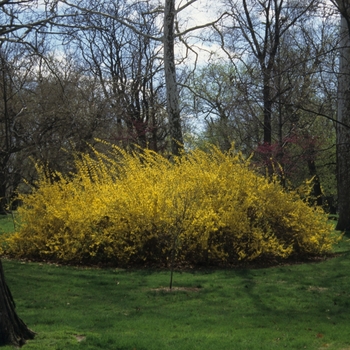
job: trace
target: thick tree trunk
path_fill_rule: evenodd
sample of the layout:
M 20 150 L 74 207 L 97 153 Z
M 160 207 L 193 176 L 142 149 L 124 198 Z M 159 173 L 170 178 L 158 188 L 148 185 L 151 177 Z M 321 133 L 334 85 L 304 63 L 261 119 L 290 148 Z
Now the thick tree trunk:
M 2 264 L 0 259 L 0 346 L 8 345 L 12 345 L 18 347 L 22 346 L 26 340 L 34 338 L 35 333 L 28 328 L 24 323 L 17 315 L 15 311 L 15 304 L 10 291 L 5 281 L 4 276 Z
M 350 230 L 350 127 L 350 70 L 350 38 L 348 25 L 345 17 L 342 14 L 341 23 L 341 36 L 339 66 L 338 93 L 338 107 L 337 118 L 340 123 L 337 124 L 337 176 L 338 198 L 338 209 L 339 217 L 336 229 L 339 230 Z M 344 126 L 343 124 L 347 125 L 348 127 Z
M 171 141 L 171 149 L 173 155 L 179 155 L 183 146 L 183 139 L 180 115 L 178 89 L 176 78 L 176 73 L 174 49 L 174 37 L 175 5 L 175 0 L 165 0 L 164 17 L 164 62 L 165 76 L 167 100 L 167 112 L 169 120 L 169 125 Z

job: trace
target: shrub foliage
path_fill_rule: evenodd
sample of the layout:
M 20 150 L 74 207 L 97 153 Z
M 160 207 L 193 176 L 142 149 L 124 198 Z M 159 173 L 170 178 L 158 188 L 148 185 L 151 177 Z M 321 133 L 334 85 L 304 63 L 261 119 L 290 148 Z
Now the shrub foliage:
M 11 256 L 79 263 L 109 262 L 119 265 L 146 263 L 166 264 L 175 251 L 177 262 L 200 264 L 234 263 L 240 260 L 277 257 L 284 258 L 295 255 L 311 255 L 324 253 L 330 250 L 335 238 L 323 212 L 306 204 L 296 192 L 287 192 L 277 183 L 255 173 L 241 154 L 232 150 L 224 154 L 213 146 L 207 151 L 196 150 L 179 158 L 169 160 L 149 150 L 140 150 L 131 154 L 112 146 L 107 155 L 95 151 L 93 157 L 83 153 L 76 156 L 76 173 L 66 176 L 56 174 L 54 183 L 43 166 L 37 166 L 40 178 L 30 194 L 19 194 L 23 204 L 19 209 L 20 225 L 18 231 L 6 238 L 5 251 Z

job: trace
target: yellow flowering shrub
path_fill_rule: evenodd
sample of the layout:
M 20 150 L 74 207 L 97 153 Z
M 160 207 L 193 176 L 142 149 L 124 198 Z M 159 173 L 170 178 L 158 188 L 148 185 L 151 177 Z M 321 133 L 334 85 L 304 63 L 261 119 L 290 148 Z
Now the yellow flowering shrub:
M 113 146 L 107 155 L 95 151 L 94 157 L 79 153 L 76 158 L 76 173 L 66 176 L 55 174 L 57 181 L 53 182 L 45 175 L 45 168 L 38 166 L 40 178 L 30 194 L 19 194 L 23 204 L 19 209 L 20 224 L 18 231 L 6 239 L 6 253 L 12 256 L 80 263 L 109 262 L 120 265 L 136 263 L 148 263 L 165 264 L 169 261 L 171 253 L 176 251 L 176 261 L 198 264 L 233 263 L 239 260 L 253 260 L 257 258 L 276 257 L 286 258 L 292 255 L 321 254 L 330 251 L 337 238 L 332 235 L 332 226 L 328 225 L 327 218 L 319 209 L 310 207 L 294 192 L 285 192 L 277 182 L 270 181 L 251 170 L 249 163 L 240 153 L 233 150 L 224 154 L 213 146 L 207 152 L 196 150 L 173 160 L 169 160 L 149 150 L 140 150 L 132 154 Z

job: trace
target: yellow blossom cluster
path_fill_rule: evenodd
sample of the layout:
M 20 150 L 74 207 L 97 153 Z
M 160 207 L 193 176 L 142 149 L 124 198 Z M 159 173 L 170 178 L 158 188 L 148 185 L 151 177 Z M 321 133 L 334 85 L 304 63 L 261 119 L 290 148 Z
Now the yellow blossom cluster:
M 234 263 L 240 260 L 253 260 L 257 258 L 274 257 L 286 258 L 292 255 L 318 254 L 328 252 L 336 240 L 322 210 L 308 206 L 295 192 L 286 191 L 276 182 L 259 175 L 251 169 L 249 161 L 233 149 L 225 154 L 213 146 L 207 151 L 195 150 L 171 160 L 149 150 L 139 150 L 133 153 L 128 153 L 119 148 L 111 146 L 110 152 L 104 154 L 94 151 L 94 155 L 76 154 L 76 173 L 65 176 L 56 173 L 54 182 L 43 166 L 37 166 L 40 178 L 30 194 L 19 194 L 23 204 L 19 209 L 20 224 L 18 231 L 6 238 L 4 246 L 6 253 L 12 256 L 80 263 L 110 262 L 119 265 L 138 263 L 166 264 L 173 252 L 176 256 L 177 261 L 198 264 Z

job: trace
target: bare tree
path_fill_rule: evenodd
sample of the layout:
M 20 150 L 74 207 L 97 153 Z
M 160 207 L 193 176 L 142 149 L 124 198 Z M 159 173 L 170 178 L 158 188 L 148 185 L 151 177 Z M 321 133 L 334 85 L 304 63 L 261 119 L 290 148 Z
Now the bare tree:
M 254 150 L 260 164 L 269 165 L 271 157 L 280 164 L 274 169 L 281 169 L 281 173 L 296 186 L 307 177 L 315 175 L 315 189 L 320 187 L 316 179 L 332 182 L 332 186 L 322 182 L 323 188 L 327 187 L 327 195 L 335 193 L 335 180 L 333 176 L 335 164 L 333 153 L 335 154 L 335 129 L 332 123 L 335 119 L 335 81 L 336 51 L 338 35 L 337 25 L 330 15 L 329 11 L 316 2 L 312 6 L 308 3 L 265 1 L 245 1 L 248 14 L 244 12 L 243 1 L 232 1 L 230 10 L 232 22 L 226 21 L 216 27 L 219 41 L 229 60 L 214 60 L 195 74 L 188 96 L 188 102 L 193 101 L 192 113 L 205 118 L 205 132 L 201 135 L 225 149 L 229 148 L 232 141 L 249 155 Z M 277 51 L 271 55 L 271 48 L 276 46 L 274 33 L 279 27 Z M 279 17 L 275 18 L 274 8 L 278 2 L 281 6 Z M 258 50 L 266 55 L 266 64 L 257 57 Z M 270 102 L 266 104 L 264 90 L 269 89 Z M 253 35 L 250 31 L 247 16 L 252 19 Z M 268 129 L 272 143 L 266 143 L 266 133 Z M 282 21 L 276 30 L 274 24 L 278 18 Z M 263 70 L 269 78 L 265 85 Z M 266 128 L 266 118 L 267 114 L 270 126 Z M 255 51 L 254 33 L 258 47 Z
M 67 36 L 69 43 L 70 50 L 74 52 L 76 59 L 80 61 L 81 70 L 88 76 L 93 77 L 99 81 L 103 97 L 110 106 L 110 113 L 115 116 L 111 126 L 114 132 L 109 141 L 125 146 L 138 144 L 142 147 L 149 147 L 157 151 L 163 150 L 167 133 L 165 122 L 166 117 L 164 111 L 165 101 L 164 92 L 165 88 L 162 64 L 161 48 L 158 42 L 149 39 L 148 35 L 158 33 L 155 14 L 143 14 L 147 9 L 146 5 L 140 4 L 141 9 L 124 9 L 125 1 L 115 3 L 101 3 L 98 8 L 99 12 L 77 17 L 69 21 L 72 28 Z M 136 28 L 146 34 L 142 36 L 112 18 L 100 14 L 108 10 L 109 14 L 128 16 L 133 16 Z M 75 27 L 77 21 L 84 29 Z
M 188 104 L 192 104 L 190 113 L 197 115 L 197 117 L 204 120 L 204 136 L 207 141 L 219 145 L 223 151 L 229 150 L 233 141 L 236 147 L 247 154 L 251 153 L 259 143 L 261 126 L 259 119 L 260 106 L 255 97 L 257 92 L 255 87 L 252 83 L 253 79 L 243 65 L 233 65 L 229 62 L 215 62 L 199 69 L 193 74 L 188 87 L 190 92 L 186 94 L 187 98 Z
M 189 32 L 213 25 L 216 21 L 188 28 L 182 31 L 177 31 L 176 18 L 182 11 L 192 4 L 197 0 L 189 0 L 175 9 L 175 0 L 165 0 L 164 6 L 159 4 L 153 5 L 151 1 L 135 2 L 123 1 L 125 7 L 135 10 L 136 12 L 140 10 L 137 6 L 141 3 L 148 5 L 145 11 L 141 8 L 141 17 L 151 14 L 155 14 L 162 17 L 163 24 L 158 33 L 145 33 L 139 26 L 135 17 L 118 12 L 114 12 L 110 13 L 100 9 L 99 5 L 104 2 L 92 3 L 79 1 L 60 0 L 69 8 L 74 9 L 73 13 L 77 13 L 77 15 L 85 15 L 94 14 L 109 18 L 126 27 L 131 29 L 138 35 L 157 42 L 163 44 L 163 62 L 164 66 L 167 100 L 167 107 L 169 127 L 169 136 L 171 140 L 171 150 L 174 155 L 180 154 L 183 143 L 183 137 L 180 114 L 178 85 L 176 79 L 176 65 L 174 51 L 174 46 L 175 40 Z M 79 28 L 84 30 L 84 25 Z M 70 16 L 74 16 L 71 12 Z
M 26 109 L 26 105 L 25 101 L 22 97 L 22 90 L 29 73 L 33 66 L 33 62 L 28 56 L 24 47 L 18 46 L 14 46 L 10 43 L 3 41 L 0 45 L 0 139 L 0 211 L 2 214 L 6 213 L 6 207 L 13 192 L 16 188 L 19 182 L 17 169 L 15 169 L 10 165 L 19 152 L 25 148 L 23 141 L 18 133 L 20 126 L 22 116 Z
M 47 24 L 54 20 L 56 16 L 55 10 L 57 1 L 55 0 L 47 0 L 43 3 L 37 0 L 2 0 L 0 3 L 0 41 L 10 41 L 16 43 L 26 43 L 28 36 L 34 32 L 42 31 L 47 25 Z
M 239 2 L 228 0 L 230 11 L 230 15 L 233 21 L 233 27 L 239 30 L 241 34 L 241 41 L 248 45 L 247 49 L 257 61 L 260 72 L 261 86 L 261 92 L 263 104 L 263 142 L 269 145 L 272 141 L 272 113 L 276 96 L 273 91 L 275 83 L 274 78 L 276 69 L 279 50 L 283 39 L 290 29 L 298 23 L 298 21 L 311 11 L 316 4 L 316 0 L 301 3 L 293 1 L 269 0 L 262 1 L 250 0 L 243 0 Z

